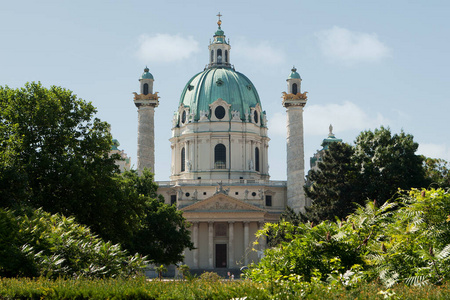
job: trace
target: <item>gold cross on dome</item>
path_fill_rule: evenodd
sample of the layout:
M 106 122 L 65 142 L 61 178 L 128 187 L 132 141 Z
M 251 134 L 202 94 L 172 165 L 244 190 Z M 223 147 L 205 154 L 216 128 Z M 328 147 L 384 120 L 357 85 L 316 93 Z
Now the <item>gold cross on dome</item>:
M 220 13 L 220 12 L 215 16 L 218 16 L 220 22 L 220 18 L 222 15 Z

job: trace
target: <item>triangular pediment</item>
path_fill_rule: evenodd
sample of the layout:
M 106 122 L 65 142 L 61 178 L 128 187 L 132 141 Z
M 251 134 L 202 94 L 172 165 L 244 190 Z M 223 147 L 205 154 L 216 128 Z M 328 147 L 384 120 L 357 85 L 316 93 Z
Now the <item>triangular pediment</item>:
M 255 206 L 234 198 L 222 193 L 220 193 L 201 201 L 183 208 L 181 210 L 185 212 L 228 212 L 232 211 L 237 212 L 265 212 L 265 210 Z

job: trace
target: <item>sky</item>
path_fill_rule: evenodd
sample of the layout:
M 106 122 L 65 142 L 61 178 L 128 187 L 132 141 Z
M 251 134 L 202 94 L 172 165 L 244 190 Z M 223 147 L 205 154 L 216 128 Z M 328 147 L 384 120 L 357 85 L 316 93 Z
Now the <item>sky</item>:
M 402 131 L 413 135 L 419 146 L 418 154 L 450 160 L 450 17 L 450 1 L 389 0 L 369 1 L 265 1 L 177 1 L 106 1 L 64 0 L 44 1 L 4 1 L 0 10 L 0 85 L 18 88 L 31 81 L 39 81 L 46 87 L 57 85 L 73 91 L 78 97 L 91 102 L 98 110 L 97 117 L 111 124 L 111 131 L 135 166 L 137 146 L 137 112 L 132 93 L 139 91 L 139 79 L 146 65 L 155 78 L 154 91 L 159 91 L 160 103 L 155 112 L 155 179 L 166 182 L 170 175 L 170 144 L 172 115 L 177 108 L 182 90 L 191 77 L 202 70 L 208 62 L 208 44 L 217 28 L 217 13 L 222 13 L 222 27 L 231 45 L 230 59 L 236 70 L 246 75 L 257 89 L 269 122 L 269 163 L 271 180 L 286 180 L 286 115 L 280 94 L 287 89 L 286 80 L 292 67 L 296 67 L 302 78 L 302 91 L 308 91 L 308 101 L 304 111 L 305 167 L 309 170 L 309 159 L 319 148 L 332 123 L 336 137 L 352 144 L 360 132 L 386 126 L 394 133 Z

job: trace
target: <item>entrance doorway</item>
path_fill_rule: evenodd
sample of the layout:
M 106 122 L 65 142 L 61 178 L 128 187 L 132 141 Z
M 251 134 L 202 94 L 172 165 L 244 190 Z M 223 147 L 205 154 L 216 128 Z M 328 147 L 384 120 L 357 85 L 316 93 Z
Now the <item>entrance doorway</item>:
M 216 263 L 215 267 L 218 268 L 226 268 L 227 266 L 227 245 L 225 244 L 216 244 L 215 251 L 216 249 Z

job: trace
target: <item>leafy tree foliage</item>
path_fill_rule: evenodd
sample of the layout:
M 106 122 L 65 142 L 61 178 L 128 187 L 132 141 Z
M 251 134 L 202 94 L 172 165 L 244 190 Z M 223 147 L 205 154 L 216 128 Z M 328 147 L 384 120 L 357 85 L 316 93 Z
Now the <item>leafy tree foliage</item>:
M 358 176 L 359 182 L 361 189 L 361 196 L 364 200 L 369 199 L 376 200 L 378 204 L 382 204 L 389 199 L 400 189 L 420 188 L 428 186 L 428 181 L 425 177 L 425 172 L 423 166 L 423 157 L 415 154 L 418 148 L 418 143 L 413 141 L 413 135 L 402 133 L 392 135 L 390 129 L 382 127 L 373 131 L 364 131 L 356 138 L 355 145 L 355 152 L 353 158 L 358 167 L 360 172 Z
M 1 187 L 1 206 L 6 207 L 26 205 L 41 207 L 50 212 L 58 212 L 68 215 L 76 215 L 80 222 L 93 226 L 96 231 L 114 225 L 110 207 L 114 207 L 114 203 L 105 203 L 105 199 L 109 199 L 109 192 L 114 185 L 113 174 L 119 171 L 114 163 L 115 157 L 108 157 L 111 141 L 107 123 L 93 117 L 96 111 L 92 104 L 77 98 L 71 91 L 58 87 L 45 88 L 39 83 L 27 83 L 24 88 L 14 89 L 7 87 L 0 87 L 0 128 L 2 168 Z M 8 185 L 16 180 L 16 184 Z
M 23 89 L 0 88 L 0 207 L 13 209 L 27 207 L 40 208 L 51 213 L 57 213 L 67 216 L 74 216 L 77 222 L 87 225 L 97 234 L 104 239 L 124 245 L 129 251 L 137 251 L 150 255 L 149 260 L 160 263 L 176 263 L 182 259 L 182 253 L 185 247 L 193 247 L 189 238 L 188 226 L 180 212 L 157 199 L 157 186 L 153 181 L 153 175 L 146 170 L 140 178 L 135 172 L 120 173 L 114 161 L 119 157 L 109 155 L 112 139 L 108 131 L 110 125 L 94 117 L 96 110 L 92 104 L 76 97 L 71 91 L 58 87 L 45 88 L 39 83 L 27 83 Z
M 0 209 L 0 276 L 12 277 L 21 276 L 31 277 L 42 276 L 53 278 L 61 277 L 81 277 L 98 278 L 123 276 L 127 277 L 139 274 L 148 262 L 138 255 L 130 256 L 119 246 L 104 241 L 90 232 L 88 228 L 75 222 L 73 218 L 66 218 L 58 214 L 52 215 L 40 209 L 21 212 Z
M 311 187 L 305 187 L 305 194 L 312 199 L 312 206 L 306 209 L 306 216 L 308 220 L 318 221 L 327 219 L 331 220 L 336 217 L 343 218 L 356 208 L 355 204 L 362 204 L 368 199 L 375 200 L 379 206 L 392 197 L 400 189 L 428 187 L 430 181 L 425 175 L 423 164 L 424 158 L 415 154 L 419 145 L 413 141 L 413 135 L 403 133 L 392 135 L 389 129 L 382 127 L 373 131 L 364 131 L 356 138 L 355 146 L 339 143 L 332 143 L 324 153 L 323 161 L 318 164 L 319 170 L 312 170 L 309 176 L 313 183 Z
M 379 280 L 388 287 L 398 283 L 405 283 L 409 285 L 440 284 L 450 278 L 450 218 L 447 214 L 450 210 L 450 194 L 443 189 L 419 190 L 413 189 L 408 192 L 403 192 L 398 199 L 388 201 L 379 207 L 369 200 L 365 206 L 359 206 L 356 211 L 348 216 L 346 220 L 325 221 L 315 226 L 308 222 L 295 226 L 287 222 L 281 222 L 277 224 L 267 224 L 259 234 L 267 235 L 270 230 L 278 230 L 280 226 L 288 238 L 275 247 L 266 250 L 264 258 L 250 269 L 249 275 L 253 280 L 264 282 L 294 280 L 301 282 L 326 281 L 345 285 L 361 282 L 361 280 Z
M 357 183 L 358 178 L 357 167 L 353 160 L 354 151 L 353 147 L 345 143 L 338 142 L 330 144 L 323 157 L 322 161 L 318 163 L 319 170 L 311 170 L 309 177 L 313 184 L 310 188 L 305 188 L 305 192 L 307 197 L 313 200 L 312 205 L 306 209 L 306 218 L 317 223 L 321 220 L 334 220 L 334 217 L 343 218 L 354 210 L 354 202 L 359 202 L 364 203 L 357 197 L 360 187 Z
M 424 158 L 424 164 L 426 175 L 430 182 L 432 186 L 436 186 L 442 188 L 450 188 L 450 163 L 442 159 L 428 158 Z
M 147 255 L 152 262 L 160 264 L 176 264 L 183 260 L 183 252 L 185 248 L 193 249 L 194 245 L 191 243 L 189 225 L 182 215 L 182 212 L 177 210 L 175 206 L 164 204 L 163 199 L 156 199 L 156 191 L 157 187 L 153 180 L 153 174 L 145 169 L 140 177 L 135 171 L 124 172 L 123 177 L 126 181 L 122 183 L 122 188 L 133 193 L 133 196 L 128 196 L 128 198 L 143 198 L 145 201 L 143 216 L 139 221 L 139 228 L 131 232 L 127 233 L 128 237 L 124 237 L 124 245 L 133 252 L 137 252 Z

